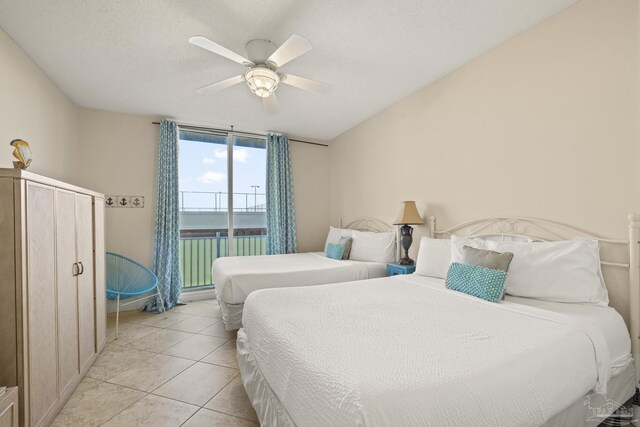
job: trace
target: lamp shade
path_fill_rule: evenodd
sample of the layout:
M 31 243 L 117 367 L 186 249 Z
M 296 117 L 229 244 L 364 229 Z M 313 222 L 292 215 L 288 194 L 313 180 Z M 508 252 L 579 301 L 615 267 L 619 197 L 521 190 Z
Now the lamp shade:
M 402 209 L 400 214 L 398 218 L 394 223 L 394 225 L 401 225 L 405 224 L 410 225 L 414 225 L 425 224 L 418 212 L 416 206 L 415 201 L 402 201 Z

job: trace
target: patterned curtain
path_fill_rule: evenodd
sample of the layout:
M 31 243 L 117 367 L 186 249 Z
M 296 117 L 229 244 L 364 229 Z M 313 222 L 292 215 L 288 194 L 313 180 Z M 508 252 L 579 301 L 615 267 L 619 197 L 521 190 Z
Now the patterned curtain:
M 156 213 L 155 224 L 154 271 L 158 278 L 158 287 L 166 309 L 172 308 L 178 303 L 182 288 L 179 259 L 179 216 L 178 163 L 178 128 L 176 122 L 164 120 L 160 123 L 160 130 L 158 150 Z M 144 311 L 158 311 L 159 300 L 155 297 L 144 306 Z
M 266 185 L 267 211 L 267 243 L 266 248 L 267 254 L 280 254 L 293 253 L 297 252 L 296 224 L 293 191 L 291 162 L 290 158 L 288 137 L 284 135 L 267 134 L 267 181 Z

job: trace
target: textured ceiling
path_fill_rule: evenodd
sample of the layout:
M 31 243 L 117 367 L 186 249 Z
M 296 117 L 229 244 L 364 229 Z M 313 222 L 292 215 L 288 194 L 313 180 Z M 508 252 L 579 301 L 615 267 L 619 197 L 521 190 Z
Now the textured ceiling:
M 262 0 L 0 0 L 0 25 L 78 105 L 90 108 L 170 117 L 187 122 L 261 131 L 278 131 L 309 138 L 330 140 L 369 117 L 515 35 L 571 5 L 577 0 Z M 282 71 L 330 83 L 331 93 L 318 95 L 282 85 L 278 89 L 279 109 L 275 115 L 266 115 L 259 99 L 243 84 L 208 97 L 197 94 L 194 89 L 242 73 L 243 66 L 188 44 L 191 35 L 203 35 L 243 55 L 245 43 L 251 39 L 266 38 L 280 45 L 293 33 L 308 38 L 314 50 L 282 67 Z

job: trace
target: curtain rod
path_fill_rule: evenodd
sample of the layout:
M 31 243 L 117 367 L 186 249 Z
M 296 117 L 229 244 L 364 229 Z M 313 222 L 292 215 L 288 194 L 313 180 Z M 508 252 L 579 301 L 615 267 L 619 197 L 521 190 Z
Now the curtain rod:
M 244 135 L 253 136 L 265 137 L 266 134 L 253 133 L 249 132 L 236 131 L 234 130 L 204 127 L 199 126 L 185 125 L 177 124 L 180 128 L 188 130 L 201 131 L 217 132 L 221 132 L 227 134 L 230 132 L 232 132 Z M 330 147 L 326 144 L 314 142 L 295 139 L 289 139 L 289 141 L 300 143 L 313 145 L 325 147 Z M 151 123 L 155 125 L 160 125 L 160 122 L 155 122 L 155 121 Z

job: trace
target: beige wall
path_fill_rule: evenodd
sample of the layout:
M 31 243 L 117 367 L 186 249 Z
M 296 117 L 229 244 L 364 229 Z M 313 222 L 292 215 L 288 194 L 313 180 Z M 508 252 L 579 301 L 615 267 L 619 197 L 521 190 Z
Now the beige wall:
M 119 253 L 132 258 L 147 266 L 152 266 L 153 235 L 155 208 L 155 189 L 157 154 L 158 126 L 151 124 L 156 118 L 86 109 L 81 109 L 79 115 L 79 128 L 80 150 L 82 161 L 79 166 L 77 180 L 80 185 L 111 195 L 141 195 L 145 197 L 145 207 L 138 209 L 106 209 L 107 250 Z
M 329 225 L 329 149 L 325 147 L 295 142 L 291 142 L 290 146 L 293 174 L 294 195 L 296 212 L 298 251 L 302 252 L 313 251 L 323 251 Z
M 12 149 L 8 142 L 19 137 L 29 142 L 33 153 L 33 160 L 30 171 L 63 180 L 69 180 L 73 177 L 77 156 L 77 144 L 76 127 L 78 110 L 75 105 L 9 37 L 5 32 L 0 30 L 0 167 L 12 167 Z
M 393 221 L 402 200 L 416 200 L 419 208 L 427 215 L 435 215 L 443 227 L 486 216 L 521 215 L 545 218 L 576 225 L 598 233 L 624 238 L 626 234 L 626 213 L 640 209 L 638 178 L 639 108 L 639 33 L 637 0 L 583 0 L 572 7 L 511 40 L 350 130 L 331 143 L 331 221 L 343 216 L 346 222 L 358 216 L 372 216 L 388 221 Z M 418 235 L 428 232 L 426 226 L 415 229 Z

